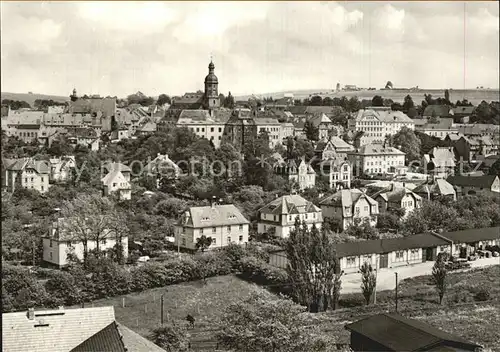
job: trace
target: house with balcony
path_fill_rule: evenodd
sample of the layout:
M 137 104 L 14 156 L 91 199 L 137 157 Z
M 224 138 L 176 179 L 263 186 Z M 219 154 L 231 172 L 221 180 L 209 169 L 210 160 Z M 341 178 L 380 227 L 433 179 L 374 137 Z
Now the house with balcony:
M 257 232 L 261 234 L 273 232 L 277 236 L 281 238 L 287 238 L 294 227 L 297 218 L 301 223 L 304 221 L 310 229 L 313 224 L 319 229 L 322 226 L 323 220 L 321 209 L 312 203 L 308 201 L 299 195 L 286 195 L 281 197 L 277 198 L 258 210 L 258 215 Z
M 196 250 L 197 240 L 203 236 L 210 237 L 212 241 L 209 249 L 220 248 L 232 244 L 244 244 L 248 242 L 249 227 L 250 223 L 236 206 L 232 204 L 219 204 L 212 202 L 211 206 L 191 207 L 184 212 L 175 225 L 175 246 L 191 250 Z
M 339 220 L 341 224 L 341 230 L 347 229 L 350 225 L 367 220 L 372 226 L 376 225 L 379 212 L 379 205 L 374 199 L 359 189 L 343 189 L 321 200 L 319 204 L 324 218 L 331 218 Z

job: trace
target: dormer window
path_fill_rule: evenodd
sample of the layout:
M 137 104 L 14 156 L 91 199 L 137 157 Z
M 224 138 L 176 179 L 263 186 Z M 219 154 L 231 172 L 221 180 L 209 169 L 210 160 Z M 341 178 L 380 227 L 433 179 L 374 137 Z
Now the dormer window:
M 237 217 L 233 214 L 230 214 L 228 217 L 228 219 L 234 219 Z

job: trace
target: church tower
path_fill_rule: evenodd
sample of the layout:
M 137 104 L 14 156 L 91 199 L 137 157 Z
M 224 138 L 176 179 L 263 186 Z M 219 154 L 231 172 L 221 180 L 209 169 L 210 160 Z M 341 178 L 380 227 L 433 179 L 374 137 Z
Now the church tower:
M 212 61 L 211 61 L 208 67 L 209 69 L 209 74 L 205 78 L 205 107 L 211 110 L 215 109 L 220 107 L 220 102 L 218 92 L 218 79 L 214 72 L 215 66 Z
M 71 96 L 70 94 L 70 98 L 72 102 L 76 101 L 78 98 L 76 88 L 74 88 L 72 94 Z

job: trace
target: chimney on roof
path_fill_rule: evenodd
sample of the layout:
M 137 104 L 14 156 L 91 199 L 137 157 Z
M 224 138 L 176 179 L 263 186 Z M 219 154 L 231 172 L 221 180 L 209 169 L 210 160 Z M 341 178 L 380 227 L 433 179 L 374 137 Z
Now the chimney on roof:
M 34 320 L 35 316 L 35 313 L 34 308 L 28 308 L 27 316 L 29 320 Z

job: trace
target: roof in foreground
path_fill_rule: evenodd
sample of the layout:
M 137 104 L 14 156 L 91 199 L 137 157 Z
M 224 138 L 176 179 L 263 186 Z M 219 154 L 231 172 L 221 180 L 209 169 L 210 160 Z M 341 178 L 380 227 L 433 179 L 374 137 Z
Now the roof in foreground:
M 424 322 L 406 318 L 396 313 L 383 313 L 363 319 L 345 326 L 347 330 L 353 331 L 367 337 L 371 340 L 379 343 L 390 350 L 397 351 L 413 351 L 428 350 L 432 348 L 443 346 L 451 346 L 462 349 L 473 350 L 482 346 L 446 332 Z
M 88 308 L 35 311 L 35 316 L 33 320 L 28 319 L 27 311 L 2 314 L 2 343 L 4 351 L 15 352 L 35 351 L 40 352 L 67 352 L 78 346 L 82 342 L 105 328 L 115 320 L 114 311 L 113 307 L 98 307 L 94 308 Z

